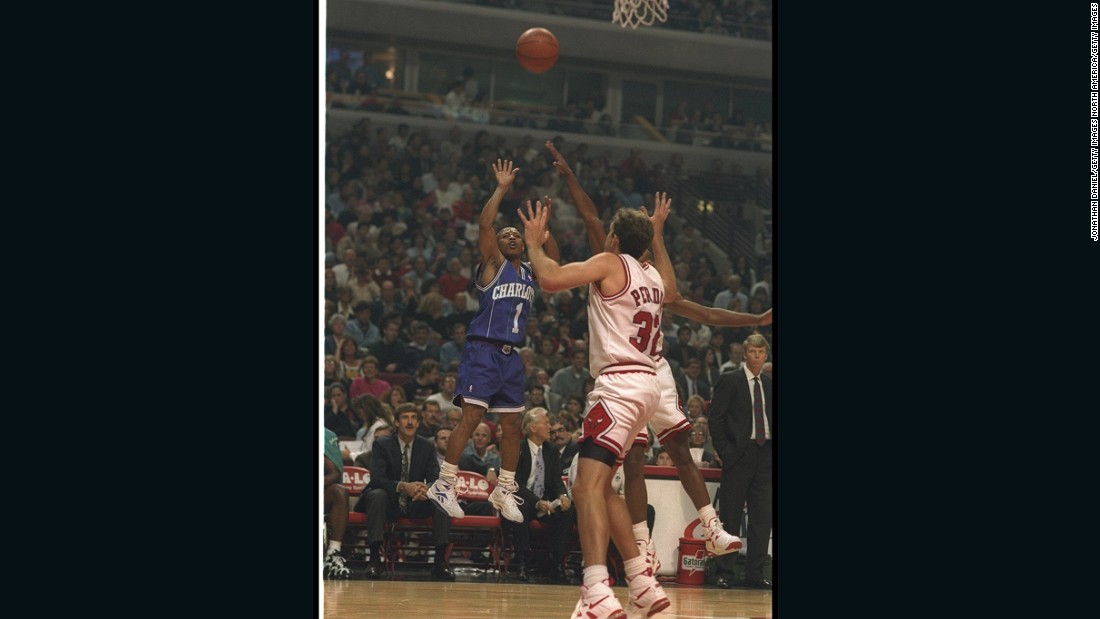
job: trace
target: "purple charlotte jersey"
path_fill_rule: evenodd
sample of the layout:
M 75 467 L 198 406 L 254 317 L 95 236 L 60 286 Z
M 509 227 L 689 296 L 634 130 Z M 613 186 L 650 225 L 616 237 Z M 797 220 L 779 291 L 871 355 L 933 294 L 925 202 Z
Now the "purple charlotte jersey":
M 535 294 L 533 271 L 529 263 L 523 262 L 518 273 L 510 261 L 505 260 L 492 281 L 486 286 L 478 285 L 479 295 L 479 309 L 468 326 L 467 335 L 490 339 L 505 343 L 515 343 L 522 339 L 526 326 L 526 322 Z M 476 270 L 475 277 L 478 282 L 485 265 L 481 264 Z
M 523 363 L 511 344 L 521 340 L 535 292 L 533 271 L 528 263 L 522 263 L 519 271 L 506 259 L 490 283 L 485 286 L 478 285 L 480 306 L 467 329 L 467 339 L 459 366 L 454 404 L 461 406 L 463 402 L 472 403 L 498 413 L 524 411 Z M 475 276 L 479 282 L 484 265 L 478 266 Z

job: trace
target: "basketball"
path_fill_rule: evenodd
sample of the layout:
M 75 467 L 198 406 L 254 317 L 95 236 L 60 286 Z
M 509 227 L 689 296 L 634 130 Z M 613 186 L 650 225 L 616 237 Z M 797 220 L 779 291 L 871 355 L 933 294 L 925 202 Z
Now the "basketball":
M 558 60 L 559 52 L 559 44 L 555 35 L 550 31 L 544 28 L 536 27 L 527 30 L 520 35 L 516 43 L 516 56 L 519 63 L 525 70 L 536 74 L 545 72 L 552 68 Z

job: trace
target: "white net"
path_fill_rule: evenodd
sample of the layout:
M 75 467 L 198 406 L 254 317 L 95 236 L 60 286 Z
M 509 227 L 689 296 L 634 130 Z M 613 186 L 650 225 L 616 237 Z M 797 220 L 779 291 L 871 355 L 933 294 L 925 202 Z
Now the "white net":
M 649 26 L 653 25 L 656 21 L 665 22 L 667 18 L 668 0 L 615 0 L 614 8 L 612 16 L 612 23 L 618 24 L 624 27 L 636 28 L 640 25 Z

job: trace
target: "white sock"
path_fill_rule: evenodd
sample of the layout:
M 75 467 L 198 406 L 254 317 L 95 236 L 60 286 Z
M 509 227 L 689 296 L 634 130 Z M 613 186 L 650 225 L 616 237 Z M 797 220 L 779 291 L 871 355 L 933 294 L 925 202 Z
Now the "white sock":
M 341 541 L 333 540 L 330 539 L 328 543 L 328 549 L 327 554 L 338 553 L 341 551 L 342 543 Z
M 709 504 L 698 510 L 701 524 L 705 528 L 709 528 L 712 519 L 717 517 L 714 507 Z
M 647 522 L 643 521 L 643 522 L 633 524 L 632 527 L 634 538 L 637 541 L 649 542 L 649 534 Z
M 627 581 L 629 582 L 642 573 L 645 570 L 647 563 L 645 555 L 640 555 L 632 559 L 625 560 L 623 565 Z
M 605 584 L 609 577 L 608 571 L 606 565 L 594 565 L 592 566 L 586 566 L 583 571 L 583 583 L 591 592 L 591 588 L 597 584 Z
M 458 467 L 456 464 L 451 464 L 445 461 L 440 468 L 439 478 L 450 484 L 454 484 L 456 480 Z
M 506 484 L 510 485 L 514 480 L 515 475 L 515 471 L 509 471 L 501 468 L 498 478 L 498 484 Z

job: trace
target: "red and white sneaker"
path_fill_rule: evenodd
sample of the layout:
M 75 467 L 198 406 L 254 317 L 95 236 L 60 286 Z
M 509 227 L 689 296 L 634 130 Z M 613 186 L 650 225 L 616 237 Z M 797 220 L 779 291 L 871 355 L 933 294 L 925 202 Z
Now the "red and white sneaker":
M 658 581 L 654 578 L 651 571 L 648 569 L 632 579 L 629 584 L 629 600 L 627 608 L 627 619 L 643 619 L 654 615 L 668 608 L 671 604 Z
M 704 527 L 706 531 L 705 540 L 705 545 L 707 552 L 716 555 L 723 555 L 742 549 L 742 540 L 737 536 L 731 534 L 724 530 L 722 523 L 715 517 Z
M 655 549 L 651 538 L 648 540 L 635 540 L 639 550 L 639 553 L 646 557 L 652 569 L 653 575 L 659 572 L 661 565 L 655 554 Z
M 590 588 L 581 585 L 581 596 L 574 609 L 571 619 L 626 619 L 627 615 L 609 585 L 609 581 L 605 581 Z

